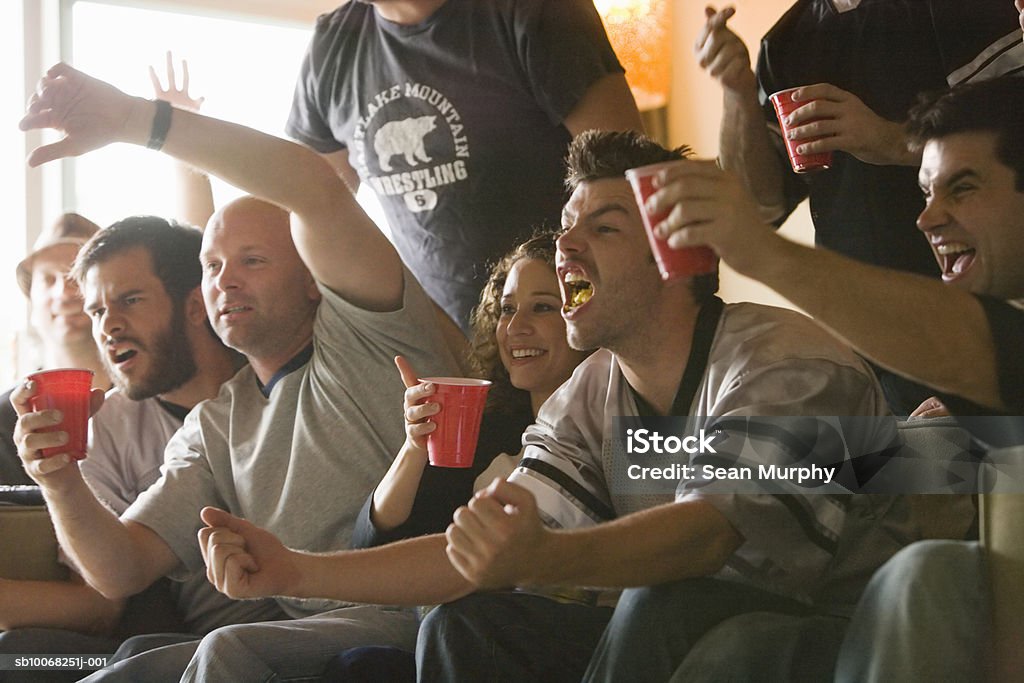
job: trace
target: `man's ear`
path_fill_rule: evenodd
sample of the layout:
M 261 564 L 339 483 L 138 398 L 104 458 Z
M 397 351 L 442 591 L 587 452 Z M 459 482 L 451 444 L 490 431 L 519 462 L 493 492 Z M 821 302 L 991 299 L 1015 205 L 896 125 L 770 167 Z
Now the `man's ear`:
M 185 310 L 186 318 L 190 324 L 200 326 L 206 324 L 207 319 L 207 315 L 201 289 L 198 285 L 186 295 L 185 306 Z

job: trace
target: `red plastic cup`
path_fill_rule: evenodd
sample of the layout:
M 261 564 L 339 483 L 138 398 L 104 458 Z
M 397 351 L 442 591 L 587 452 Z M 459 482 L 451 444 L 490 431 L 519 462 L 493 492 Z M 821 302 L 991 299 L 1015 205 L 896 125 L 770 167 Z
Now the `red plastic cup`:
M 440 411 L 430 418 L 436 425 L 436 430 L 428 435 L 427 446 L 429 464 L 439 467 L 465 468 L 472 467 L 484 408 L 491 381 L 475 379 L 448 377 L 421 378 L 420 382 L 432 382 L 435 386 L 435 393 L 425 400 L 440 404 Z
M 663 280 L 700 275 L 715 272 L 718 266 L 718 260 L 713 250 L 707 247 L 691 247 L 676 249 L 670 247 L 667 240 L 654 235 L 654 227 L 668 216 L 668 211 L 652 215 L 647 212 L 644 202 L 658 189 L 653 186 L 653 176 L 662 169 L 684 161 L 672 161 L 630 169 L 624 173 L 632 186 L 652 252 Z
M 799 88 L 791 88 L 774 93 L 770 97 L 782 130 L 787 152 L 794 172 L 799 173 L 804 173 L 828 169 L 832 164 L 833 157 L 832 152 L 825 152 L 813 154 L 799 154 L 795 151 L 797 146 L 822 138 L 821 137 L 799 140 L 791 140 L 788 136 L 788 127 L 784 120 L 789 113 L 813 100 L 793 102 L 792 93 Z
M 29 401 L 33 411 L 56 409 L 63 413 L 63 421 L 56 425 L 39 429 L 40 432 L 65 431 L 68 435 L 67 445 L 41 449 L 41 456 L 45 458 L 64 453 L 77 460 L 85 459 L 87 451 L 87 433 L 93 372 L 85 369 L 55 369 L 34 373 L 27 378 L 36 384 L 36 392 Z

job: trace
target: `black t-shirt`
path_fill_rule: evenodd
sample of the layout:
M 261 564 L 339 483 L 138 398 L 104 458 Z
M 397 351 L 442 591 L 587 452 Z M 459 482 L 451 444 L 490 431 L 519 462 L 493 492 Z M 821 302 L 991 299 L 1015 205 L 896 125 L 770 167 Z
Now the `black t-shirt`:
M 562 122 L 592 83 L 609 74 L 622 72 L 590 0 L 449 0 L 423 23 L 406 27 L 380 18 L 370 4 L 352 1 L 318 18 L 314 36 L 302 66 L 287 127 L 288 134 L 324 154 L 347 148 L 351 165 L 380 198 L 399 254 L 430 296 L 464 328 L 489 270 L 489 263 L 525 239 L 542 223 L 557 227 L 564 198 L 564 158 L 570 137 Z
M 985 296 L 976 297 L 983 307 L 996 350 L 996 369 L 999 380 L 1000 395 L 1007 409 L 1001 410 L 978 405 L 955 396 L 943 396 L 944 402 L 952 413 L 959 415 L 1011 415 L 1024 416 L 1024 358 L 1021 354 L 1021 349 L 1024 344 L 1024 310 L 1005 301 Z M 965 373 L 970 371 L 969 363 L 965 363 Z
M 25 472 L 14 439 L 14 433 L 18 416 L 10 401 L 10 395 L 16 387 L 13 387 L 0 396 L 0 485 L 34 485 L 35 483 Z
M 857 96 L 878 115 L 891 121 L 904 121 L 919 92 L 947 89 L 952 85 L 1021 70 L 1024 61 L 1017 12 L 1008 0 L 862 0 L 855 9 L 839 12 L 830 0 L 799 0 L 763 38 L 756 68 L 767 122 L 777 130 L 777 120 L 767 95 L 786 88 L 828 82 Z M 842 152 L 836 152 L 831 170 L 801 175 L 790 172 L 780 137 L 780 164 L 785 164 L 787 207 L 790 211 L 808 195 L 818 244 L 865 262 L 933 276 L 939 272 L 931 250 L 916 228 L 916 219 L 924 206 L 915 167 L 870 165 Z

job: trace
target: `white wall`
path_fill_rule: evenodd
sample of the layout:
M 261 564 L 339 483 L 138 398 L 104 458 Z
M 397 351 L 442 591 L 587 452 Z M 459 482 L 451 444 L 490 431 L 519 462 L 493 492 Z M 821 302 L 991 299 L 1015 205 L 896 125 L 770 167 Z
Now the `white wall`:
M 680 0 L 673 5 L 673 80 L 669 111 L 669 138 L 673 145 L 688 144 L 701 157 L 714 158 L 718 152 L 718 131 L 722 108 L 721 87 L 700 69 L 693 55 L 693 45 L 704 23 L 704 8 L 707 4 L 702 0 Z M 755 62 L 760 39 L 790 5 L 793 0 L 730 0 L 738 12 L 728 24 L 746 42 L 751 52 L 751 60 Z M 776 305 L 791 306 L 785 300 L 761 285 L 737 274 L 727 267 L 722 267 L 721 294 L 726 301 L 746 300 Z M 813 229 L 805 201 L 781 229 L 782 234 L 806 244 L 813 244 Z

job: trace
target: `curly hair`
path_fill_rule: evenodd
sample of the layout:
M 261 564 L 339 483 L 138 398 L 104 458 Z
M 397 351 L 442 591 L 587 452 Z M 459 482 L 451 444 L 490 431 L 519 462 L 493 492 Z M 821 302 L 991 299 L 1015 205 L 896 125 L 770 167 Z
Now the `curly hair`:
M 554 270 L 557 232 L 552 231 L 538 231 L 533 237 L 514 248 L 498 260 L 492 268 L 488 280 L 481 293 L 480 299 L 471 316 L 470 361 L 474 373 L 477 377 L 490 380 L 492 384 L 488 399 L 488 409 L 506 412 L 516 412 L 530 409 L 530 397 L 528 392 L 514 387 L 500 358 L 496 337 L 497 324 L 501 314 L 501 299 L 508 275 L 515 263 L 523 259 L 535 259 L 545 262 Z

